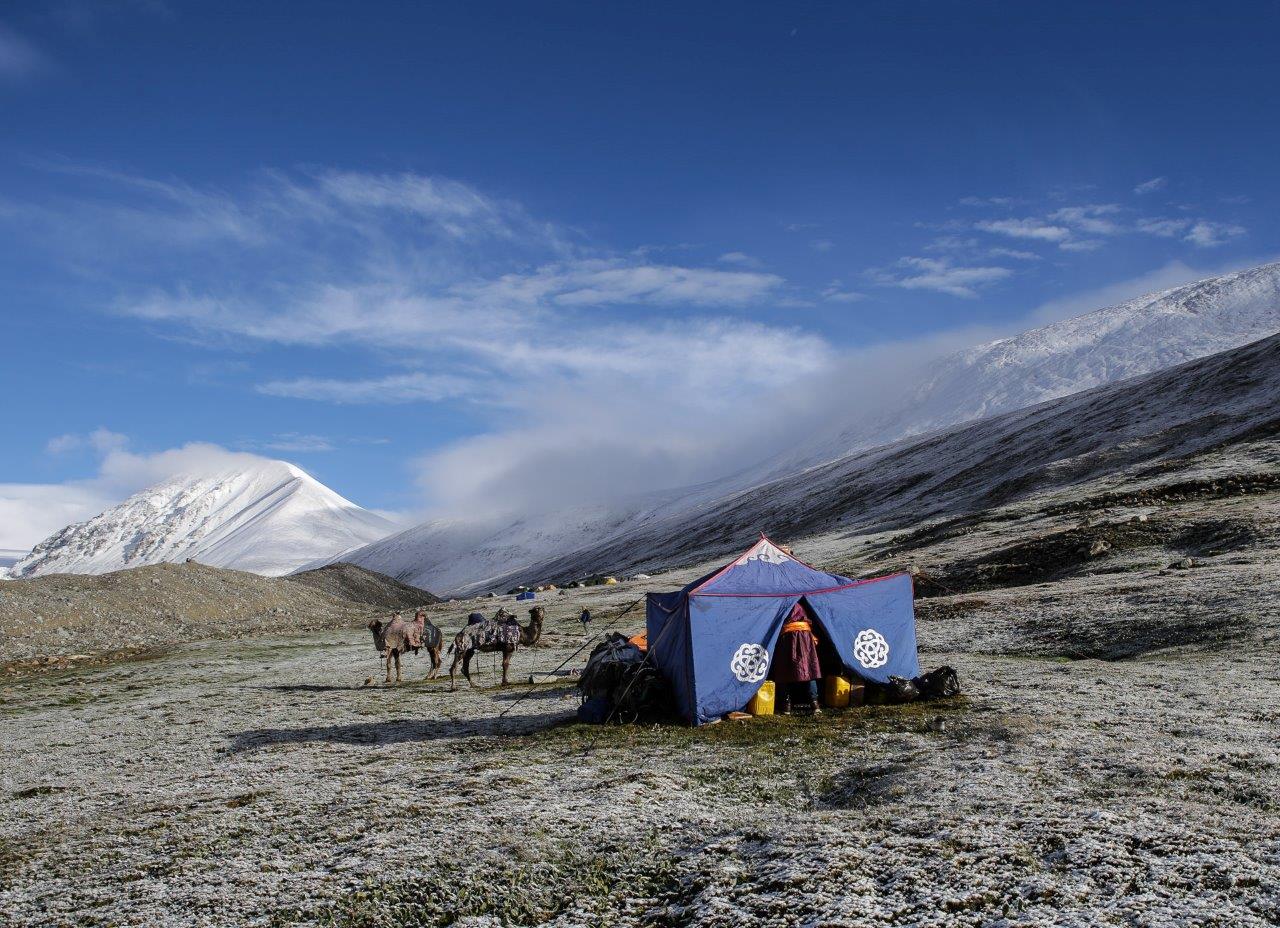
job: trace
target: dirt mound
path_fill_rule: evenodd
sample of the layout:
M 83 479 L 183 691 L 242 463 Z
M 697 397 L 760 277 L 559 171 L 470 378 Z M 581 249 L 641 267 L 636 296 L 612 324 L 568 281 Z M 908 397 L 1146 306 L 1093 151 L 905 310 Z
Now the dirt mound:
M 0 661 L 9 666 L 41 657 L 96 654 L 166 647 L 196 639 L 236 637 L 266 632 L 283 633 L 353 625 L 370 614 L 370 608 L 304 584 L 192 563 L 165 564 L 98 575 L 55 574 L 29 579 L 0 581 Z
M 405 584 L 389 576 L 349 563 L 342 562 L 297 573 L 282 579 L 322 591 L 348 601 L 391 609 L 411 609 L 420 606 L 441 602 L 440 598 L 425 590 Z

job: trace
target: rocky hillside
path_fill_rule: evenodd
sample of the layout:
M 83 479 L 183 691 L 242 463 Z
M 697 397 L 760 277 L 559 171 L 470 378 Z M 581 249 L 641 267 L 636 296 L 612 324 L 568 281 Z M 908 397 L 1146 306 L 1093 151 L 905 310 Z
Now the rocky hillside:
M 363 570 L 359 583 L 349 582 L 350 571 L 339 571 L 336 579 L 292 581 L 190 563 L 157 565 L 93 576 L 60 574 L 30 579 L 0 581 L 0 663 L 52 660 L 163 648 L 205 638 L 234 638 L 265 633 L 281 634 L 315 629 L 356 626 L 387 607 L 388 596 L 405 596 L 402 585 Z M 415 592 L 417 603 L 430 601 L 430 594 Z M 371 605 L 360 600 L 363 594 L 376 597 Z
M 285 580 L 328 593 L 343 600 L 392 609 L 413 609 L 419 606 L 437 603 L 442 601 L 429 591 L 405 584 L 385 575 L 351 564 L 342 562 L 315 569 L 304 571 L 288 576 Z

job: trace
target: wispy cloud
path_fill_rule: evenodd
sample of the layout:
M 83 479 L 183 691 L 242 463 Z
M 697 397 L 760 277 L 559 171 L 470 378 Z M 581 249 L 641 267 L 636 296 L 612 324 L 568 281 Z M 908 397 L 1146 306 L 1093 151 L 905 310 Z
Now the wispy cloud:
M 938 237 L 923 247 L 927 251 L 948 253 L 971 260 L 990 258 L 1008 258 L 1021 261 L 1041 261 L 1041 256 L 1033 252 L 1001 246 L 988 246 L 976 236 L 944 235 Z
M 332 439 L 326 436 L 300 433 L 282 433 L 262 443 L 260 447 L 265 450 L 286 453 L 317 453 L 333 451 L 337 446 Z
M 49 454 L 58 455 L 86 449 L 102 454 L 124 449 L 129 442 L 126 436 L 103 427 L 86 434 L 69 433 L 54 437 L 47 442 L 46 450 Z
M 1233 224 L 1199 220 L 1192 225 L 1184 236 L 1184 240 L 1198 247 L 1214 247 L 1224 244 L 1232 239 L 1245 235 L 1247 231 L 1244 227 Z
M 1042 260 L 1040 255 L 1028 251 L 998 246 L 986 249 L 985 253 L 989 256 L 998 258 L 1003 257 L 1021 261 L 1035 261 Z
M 947 258 L 903 257 L 893 268 L 873 270 L 869 272 L 872 279 L 881 285 L 913 290 L 930 290 L 964 298 L 976 298 L 980 289 L 1013 276 L 1013 270 L 998 266 L 971 266 L 955 265 Z
M 310 377 L 266 382 L 257 386 L 257 391 L 266 395 L 323 401 L 347 405 L 385 403 L 433 402 L 470 393 L 473 388 L 462 379 L 445 375 L 432 375 L 421 373 L 410 373 L 377 378 L 348 380 Z
M 809 244 L 812 249 L 819 252 L 826 252 L 830 251 L 835 247 L 835 243 L 828 239 L 813 239 Z
M 821 291 L 822 298 L 826 301 L 840 303 L 852 303 L 859 302 L 867 298 L 865 294 L 847 288 L 842 280 L 836 279 Z
M 1085 253 L 1095 251 L 1101 249 L 1105 243 L 1098 239 L 1076 239 L 1060 243 L 1058 247 L 1063 251 L 1079 253 Z
M 753 268 L 761 266 L 760 260 L 748 254 L 738 251 L 733 251 L 721 254 L 717 260 L 721 263 Z
M 1071 231 L 1064 226 L 1052 224 L 1043 220 L 1034 218 L 1012 218 L 1008 219 L 982 221 L 975 223 L 974 227 L 981 231 L 1015 238 L 1056 243 L 1068 240 L 1071 236 Z
M 36 75 L 50 67 L 50 60 L 30 42 L 22 36 L 0 24 L 0 79 L 20 81 Z
M 1133 189 L 1133 193 L 1140 196 L 1148 194 L 1164 189 L 1167 185 L 1167 178 L 1161 176 L 1152 178 L 1136 185 Z
M 1169 238 L 1178 237 L 1192 224 L 1192 220 L 1180 218 L 1169 218 L 1154 217 L 1137 219 L 1136 226 L 1137 230 L 1142 233 L 1159 237 Z
M 391 439 L 324 435 L 294 432 L 284 432 L 262 439 L 242 439 L 234 443 L 235 447 L 241 450 L 257 452 L 271 452 L 279 454 L 303 454 L 331 452 L 343 447 L 389 444 Z
M 959 205 L 967 207 L 994 207 L 1006 209 L 1026 204 L 1026 200 L 1018 197 L 1002 196 L 983 197 L 973 196 L 967 196 L 958 201 Z
M 1049 219 L 1067 226 L 1077 232 L 1092 235 L 1114 235 L 1122 232 L 1122 227 L 1115 218 L 1121 213 L 1121 208 L 1115 204 L 1089 204 L 1079 206 L 1063 207 L 1049 213 Z
M 1120 236 L 1138 234 L 1166 238 L 1177 238 L 1200 247 L 1212 247 L 1246 234 L 1247 229 L 1237 224 L 1198 219 L 1134 215 L 1135 211 L 1113 203 L 1092 203 L 1058 207 L 1041 216 L 977 221 L 971 225 L 974 230 L 989 234 L 1051 244 L 1066 252 L 1085 253 L 1103 248 L 1107 240 Z M 987 253 L 994 257 L 1000 256 L 993 249 Z

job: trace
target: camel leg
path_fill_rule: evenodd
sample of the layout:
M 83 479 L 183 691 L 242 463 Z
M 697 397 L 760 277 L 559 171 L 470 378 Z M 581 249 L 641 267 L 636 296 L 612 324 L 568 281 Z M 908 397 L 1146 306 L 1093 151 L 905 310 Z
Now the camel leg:
M 397 650 L 395 654 L 396 682 L 398 684 L 402 682 L 401 667 L 400 652 Z
M 442 663 L 440 649 L 429 649 L 428 651 L 432 666 L 426 678 L 429 680 L 434 678 L 439 671 Z
M 393 652 L 389 649 L 386 653 L 386 670 L 385 683 L 392 683 L 391 670 L 393 656 Z
M 502 673 L 501 686 L 506 687 L 508 684 L 508 670 L 512 652 L 504 650 L 502 660 Z
M 474 688 L 476 685 L 471 677 L 470 668 L 470 662 L 474 652 L 469 651 L 464 654 L 462 665 L 463 674 L 470 686 Z

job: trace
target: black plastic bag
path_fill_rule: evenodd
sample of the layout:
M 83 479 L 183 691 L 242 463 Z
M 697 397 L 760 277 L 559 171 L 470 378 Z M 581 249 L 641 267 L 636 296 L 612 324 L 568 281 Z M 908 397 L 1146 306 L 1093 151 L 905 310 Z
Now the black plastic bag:
M 957 696 L 961 692 L 958 674 L 955 669 L 949 666 L 942 666 L 918 677 L 913 680 L 921 698 L 928 699 L 947 698 Z

